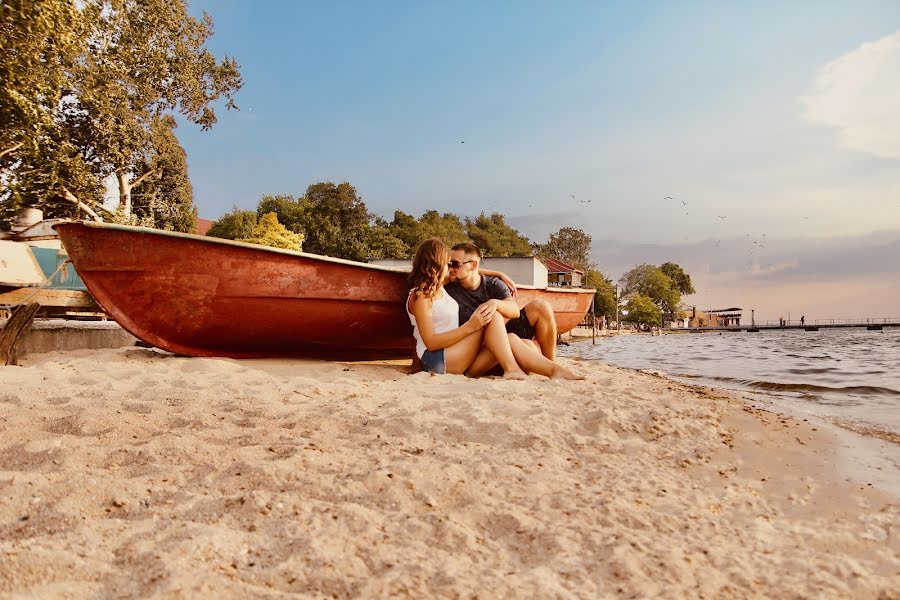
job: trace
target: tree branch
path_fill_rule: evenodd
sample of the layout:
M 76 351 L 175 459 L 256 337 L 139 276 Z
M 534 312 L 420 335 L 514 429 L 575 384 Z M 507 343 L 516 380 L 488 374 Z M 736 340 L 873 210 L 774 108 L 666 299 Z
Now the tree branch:
M 59 193 L 67 200 L 74 203 L 84 210 L 89 215 L 95 219 L 96 221 L 103 222 L 103 219 L 89 206 L 81 201 L 70 192 L 65 186 L 60 188 Z
M 150 176 L 153 175 L 157 175 L 161 174 L 161 170 L 157 169 L 149 171 L 145 173 L 133 182 L 129 184 L 132 189 L 137 186 Z
M 19 142 L 11 147 L 4 150 L 0 151 L 0 158 L 1 158 L 7 154 L 13 152 L 22 146 L 23 146 L 23 142 Z

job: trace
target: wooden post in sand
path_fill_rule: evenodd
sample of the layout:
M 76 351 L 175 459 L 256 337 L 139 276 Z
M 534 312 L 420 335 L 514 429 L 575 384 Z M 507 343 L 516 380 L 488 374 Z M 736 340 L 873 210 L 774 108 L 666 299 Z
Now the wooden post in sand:
M 30 303 L 15 310 L 0 333 L 0 362 L 4 365 L 16 365 L 18 349 L 25 335 L 30 328 L 34 318 L 40 307 L 39 303 Z

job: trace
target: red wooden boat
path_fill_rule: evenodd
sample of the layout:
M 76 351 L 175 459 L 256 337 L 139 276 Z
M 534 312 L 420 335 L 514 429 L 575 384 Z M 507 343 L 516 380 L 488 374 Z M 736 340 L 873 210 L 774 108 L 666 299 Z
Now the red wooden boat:
M 403 306 L 407 291 L 405 270 L 202 236 L 94 222 L 67 222 L 54 225 L 75 267 L 98 304 L 125 329 L 146 343 L 172 352 L 192 356 L 221 356 L 237 358 L 300 356 L 346 360 L 361 360 L 411 357 L 413 332 Z M 544 290 L 522 287 L 518 296 L 521 305 L 538 296 L 547 299 L 555 309 L 560 333 L 568 331 L 581 321 L 590 305 L 594 290 Z

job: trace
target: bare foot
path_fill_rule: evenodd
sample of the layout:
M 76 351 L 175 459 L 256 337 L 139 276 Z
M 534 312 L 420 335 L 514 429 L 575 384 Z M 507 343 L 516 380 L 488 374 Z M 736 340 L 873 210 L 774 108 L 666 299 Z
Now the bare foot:
M 551 379 L 579 380 L 584 380 L 587 378 L 584 376 L 576 373 L 560 365 L 556 365 L 553 374 L 551 375 Z
M 516 380 L 524 380 L 528 378 L 527 374 L 523 371 L 519 369 L 515 369 L 513 370 L 505 371 L 503 375 L 503 379 Z

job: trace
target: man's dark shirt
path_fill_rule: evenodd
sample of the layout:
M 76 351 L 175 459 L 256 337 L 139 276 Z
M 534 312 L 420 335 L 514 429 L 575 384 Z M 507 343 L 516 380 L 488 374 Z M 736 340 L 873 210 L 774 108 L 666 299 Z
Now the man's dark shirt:
M 469 320 L 478 306 L 491 299 L 504 300 L 511 298 L 511 293 L 508 287 L 499 278 L 482 275 L 480 286 L 474 290 L 466 290 L 457 280 L 446 284 L 444 288 L 449 295 L 456 300 L 459 306 L 459 321 L 460 327 Z

